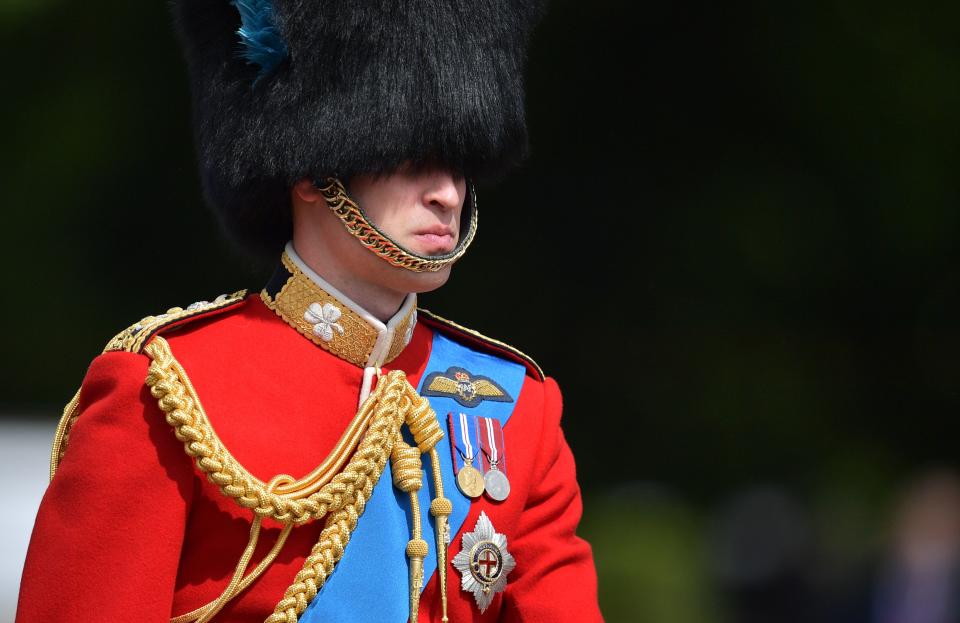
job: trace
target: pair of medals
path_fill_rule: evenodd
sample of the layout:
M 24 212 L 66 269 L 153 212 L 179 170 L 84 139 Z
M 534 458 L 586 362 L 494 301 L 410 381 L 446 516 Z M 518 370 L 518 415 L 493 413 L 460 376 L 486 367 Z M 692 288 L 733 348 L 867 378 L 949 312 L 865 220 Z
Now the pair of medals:
M 504 501 L 510 494 L 510 483 L 506 473 L 505 452 L 503 432 L 498 419 L 467 415 L 463 412 L 456 414 L 452 413 L 448 415 L 457 485 L 463 494 L 472 499 L 480 497 L 484 492 L 494 501 Z

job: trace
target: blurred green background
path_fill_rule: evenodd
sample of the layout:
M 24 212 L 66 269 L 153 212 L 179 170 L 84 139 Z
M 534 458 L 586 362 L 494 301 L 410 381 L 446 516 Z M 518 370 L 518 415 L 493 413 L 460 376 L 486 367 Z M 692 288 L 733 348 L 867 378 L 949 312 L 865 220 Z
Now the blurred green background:
M 702 623 L 745 621 L 877 620 L 878 578 L 896 557 L 898 517 L 925 473 L 950 484 L 957 461 L 960 230 L 957 171 L 960 159 L 960 8 L 956 3 L 837 2 L 773 3 L 644 3 L 555 1 L 536 37 L 529 64 L 528 112 L 533 152 L 528 165 L 498 188 L 480 188 L 481 234 L 445 289 L 422 297 L 423 306 L 531 352 L 565 392 L 565 431 L 576 455 L 587 509 L 581 532 L 595 546 L 603 610 L 609 620 Z M 263 282 L 268 272 L 221 242 L 212 218 L 203 207 L 193 160 L 186 75 L 163 2 L 0 0 L 0 41 L 6 78 L 0 113 L 5 125 L 0 165 L 4 354 L 0 413 L 51 419 L 72 394 L 90 360 L 115 332 L 145 315 Z

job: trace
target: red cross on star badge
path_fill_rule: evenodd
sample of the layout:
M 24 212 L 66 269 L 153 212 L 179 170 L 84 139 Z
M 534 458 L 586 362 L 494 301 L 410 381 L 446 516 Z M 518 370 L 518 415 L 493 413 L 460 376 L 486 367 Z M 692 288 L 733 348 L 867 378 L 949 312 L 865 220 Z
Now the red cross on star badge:
M 515 560 L 507 550 L 507 540 L 504 534 L 497 533 L 485 513 L 481 512 L 474 530 L 463 534 L 461 551 L 455 556 L 452 562 L 462 575 L 461 588 L 473 595 L 482 614 L 492 601 L 495 594 L 504 590 L 507 582 L 507 576 L 515 566 Z

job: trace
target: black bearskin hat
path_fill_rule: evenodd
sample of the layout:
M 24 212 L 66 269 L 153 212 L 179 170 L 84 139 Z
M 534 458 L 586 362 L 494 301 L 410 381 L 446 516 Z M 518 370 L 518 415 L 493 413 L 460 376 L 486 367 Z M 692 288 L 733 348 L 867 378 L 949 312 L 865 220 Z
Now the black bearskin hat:
M 545 0 L 174 0 L 175 19 L 187 58 L 192 85 L 195 135 L 202 183 L 206 197 L 230 235 L 251 251 L 275 254 L 290 236 L 289 190 L 298 179 L 331 175 L 346 179 L 357 173 L 388 173 L 404 163 L 442 165 L 478 180 L 497 178 L 526 157 L 527 141 L 524 114 L 523 70 L 530 33 L 543 12 Z

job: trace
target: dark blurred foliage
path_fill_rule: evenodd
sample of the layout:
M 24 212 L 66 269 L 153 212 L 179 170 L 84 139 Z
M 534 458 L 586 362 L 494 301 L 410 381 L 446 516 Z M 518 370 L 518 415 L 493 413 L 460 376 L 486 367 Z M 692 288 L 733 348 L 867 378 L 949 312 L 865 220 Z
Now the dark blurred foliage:
M 566 403 L 565 429 L 576 454 L 588 505 L 587 534 L 609 544 L 616 525 L 635 526 L 631 578 L 648 545 L 678 566 L 706 529 L 695 511 L 676 521 L 680 506 L 708 507 L 744 487 L 778 482 L 817 508 L 811 521 L 829 526 L 819 548 L 836 552 L 870 538 L 881 509 L 905 474 L 933 462 L 956 464 L 960 332 L 958 170 L 960 151 L 960 8 L 956 3 L 833 2 L 779 3 L 631 3 L 556 1 L 535 40 L 529 70 L 528 108 L 534 154 L 526 168 L 495 189 L 480 189 L 481 224 L 478 240 L 443 290 L 422 297 L 422 305 L 528 351 L 562 384 Z M 202 207 L 193 161 L 186 76 L 163 3 L 8 0 L 0 6 L 0 42 L 4 63 L 2 174 L 4 276 L 5 280 L 3 410 L 50 412 L 69 399 L 87 364 L 112 334 L 145 315 L 243 287 L 259 288 L 267 272 L 221 242 L 212 218 Z M 684 501 L 643 506 L 618 486 L 635 481 L 656 482 Z M 618 558 L 598 556 L 606 604 L 636 601 L 616 588 Z M 588 509 L 611 509 L 612 523 L 601 526 Z

